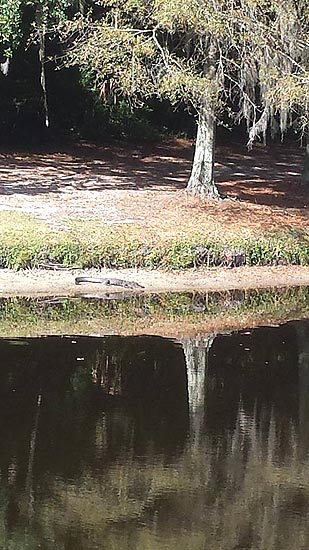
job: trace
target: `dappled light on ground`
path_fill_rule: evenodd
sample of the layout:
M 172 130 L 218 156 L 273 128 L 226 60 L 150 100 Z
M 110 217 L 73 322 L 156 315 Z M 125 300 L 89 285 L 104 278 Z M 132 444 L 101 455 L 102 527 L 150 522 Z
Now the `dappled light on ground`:
M 59 226 L 67 220 L 82 219 L 94 219 L 103 224 L 132 224 L 160 234 L 165 237 L 180 232 L 182 226 L 185 231 L 218 232 L 224 237 L 224 232 L 255 231 L 269 229 L 305 227 L 309 225 L 308 206 L 308 191 L 301 183 L 300 175 L 303 157 L 301 148 L 278 145 L 267 148 L 256 146 L 250 153 L 244 148 L 217 147 L 215 172 L 220 191 L 230 197 L 239 199 L 210 204 L 199 199 L 189 197 L 185 191 L 186 183 L 190 174 L 193 144 L 184 140 L 175 140 L 167 143 L 143 146 L 92 146 L 83 144 L 68 150 L 33 153 L 1 153 L 0 158 L 0 210 L 15 210 L 31 214 Z

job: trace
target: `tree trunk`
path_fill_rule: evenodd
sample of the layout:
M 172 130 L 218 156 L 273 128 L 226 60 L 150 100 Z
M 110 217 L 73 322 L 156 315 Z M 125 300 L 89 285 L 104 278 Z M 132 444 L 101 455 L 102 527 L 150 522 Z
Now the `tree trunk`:
M 81 15 L 85 15 L 85 0 L 78 0 L 78 9 Z
M 309 184 L 309 136 L 307 139 L 307 145 L 306 149 L 304 165 L 302 173 L 302 177 L 303 181 L 307 184 Z
M 38 52 L 40 67 L 40 82 L 42 90 L 43 98 L 43 103 L 45 123 L 46 128 L 50 126 L 47 92 L 45 65 L 46 36 L 46 29 L 44 7 L 40 4 L 38 4 L 36 12 L 36 22 L 38 34 L 39 41 L 38 48 Z
M 5 58 L 7 59 L 2 63 L 0 63 L 0 69 L 3 75 L 6 76 L 8 75 L 10 64 L 10 60 L 9 58 Z
M 194 158 L 191 175 L 187 187 L 188 191 L 196 195 L 201 195 L 213 199 L 220 199 L 220 194 L 214 182 L 214 159 L 215 137 L 215 128 L 216 124 L 215 115 L 213 109 L 204 105 L 200 110 Z

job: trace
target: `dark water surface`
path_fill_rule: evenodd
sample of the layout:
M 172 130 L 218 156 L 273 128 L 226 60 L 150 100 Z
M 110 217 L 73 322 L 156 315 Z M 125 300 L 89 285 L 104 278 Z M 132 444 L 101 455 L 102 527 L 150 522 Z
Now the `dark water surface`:
M 36 549 L 85 550 L 100 549 L 165 550 L 260 549 L 297 550 L 309 548 L 309 321 L 289 322 L 281 327 L 262 328 L 231 334 L 194 339 L 186 338 L 179 342 L 159 337 L 54 337 L 19 340 L 1 339 L 0 404 L 0 548 L 11 550 Z

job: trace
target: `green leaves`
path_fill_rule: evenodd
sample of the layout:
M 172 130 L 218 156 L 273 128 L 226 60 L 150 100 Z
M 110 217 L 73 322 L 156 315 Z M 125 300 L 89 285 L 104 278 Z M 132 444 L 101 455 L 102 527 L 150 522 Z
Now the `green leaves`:
M 302 110 L 308 103 L 306 92 L 309 56 L 305 17 L 308 1 L 300 2 L 298 12 L 294 0 L 231 0 L 227 3 L 222 0 L 175 0 L 171 3 L 164 0 L 100 0 L 103 10 L 101 18 L 94 23 L 89 19 L 81 19 L 70 27 L 67 36 L 73 37 L 72 46 L 69 53 L 69 63 L 76 63 L 86 72 L 92 71 L 94 86 L 103 94 L 125 95 L 135 101 L 151 95 L 168 98 L 174 103 L 181 101 L 193 104 L 198 111 L 202 101 L 220 108 L 225 102 L 239 105 L 239 117 L 244 117 L 249 127 L 254 125 L 254 133 L 260 127 L 256 124 L 261 112 L 266 112 L 266 126 L 275 113 L 284 113 L 280 126 L 284 130 L 287 108 Z
M 23 27 L 23 15 L 25 8 L 33 7 L 33 14 L 38 11 L 43 14 L 41 23 L 47 26 L 55 25 L 67 18 L 68 8 L 77 11 L 79 2 L 72 0 L 0 0 L 0 48 L 1 56 L 5 58 L 11 58 L 15 49 L 18 47 L 22 38 L 26 41 L 29 37 L 25 35 L 25 30 Z M 81 1 L 81 5 L 85 3 Z
M 13 0 L 9 1 L 5 0 L 0 0 L 0 40 L 2 47 L 1 55 L 5 58 L 10 58 L 14 49 L 19 43 L 21 32 L 20 28 L 21 18 L 21 0 Z
M 120 28 L 114 28 L 104 22 L 93 26 L 86 41 L 78 42 L 78 58 L 76 47 L 68 53 L 68 58 L 71 63 L 78 63 L 85 70 L 93 74 L 93 84 L 103 96 L 110 92 L 116 93 L 120 92 L 132 99 L 153 94 L 154 89 L 149 77 L 147 67 L 152 61 L 155 55 L 154 47 L 147 34 L 137 30 L 133 32 L 124 26 Z
M 166 0 L 154 0 L 153 17 L 159 28 L 171 33 L 187 32 L 201 37 L 206 35 L 210 35 L 216 38 L 223 37 L 225 33 L 226 19 L 225 13 L 227 8 L 222 2 L 217 1 L 215 10 L 213 3 L 208 1 L 192 0 L 175 0 L 172 2 L 166 2 Z
M 26 43 L 29 38 L 23 28 L 23 11 L 32 7 L 33 13 L 32 40 L 37 42 L 43 28 L 48 38 L 62 26 L 62 37 L 68 47 L 67 64 L 80 66 L 93 88 L 102 96 L 127 97 L 134 104 L 141 105 L 144 99 L 153 96 L 168 98 L 174 105 L 181 101 L 192 104 L 198 112 L 201 103 L 209 103 L 219 111 L 232 105 L 238 122 L 243 117 L 255 138 L 258 134 L 258 120 L 263 112 L 267 127 L 277 116 L 280 129 L 285 131 L 288 119 L 287 110 L 306 121 L 308 111 L 309 33 L 309 0 L 188 0 L 96 0 L 0 0 L 0 62 L 10 58 L 22 39 Z M 95 18 L 89 9 L 85 15 L 87 7 L 95 8 Z

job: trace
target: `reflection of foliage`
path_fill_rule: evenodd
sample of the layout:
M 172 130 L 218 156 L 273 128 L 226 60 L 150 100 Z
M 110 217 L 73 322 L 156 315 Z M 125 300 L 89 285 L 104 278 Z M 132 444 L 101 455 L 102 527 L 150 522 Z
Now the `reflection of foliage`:
M 161 550 L 177 546 L 180 550 L 208 548 L 262 550 L 306 550 L 309 533 L 309 472 L 307 439 L 299 437 L 305 432 L 307 416 L 298 406 L 302 395 L 306 399 L 306 391 L 299 383 L 301 372 L 301 359 L 307 352 L 308 322 L 287 324 L 279 329 L 265 328 L 217 337 L 208 351 L 203 408 L 203 423 L 197 439 L 191 425 L 190 432 L 184 420 L 188 414 L 185 366 L 181 347 L 170 340 L 161 338 L 55 338 L 1 341 L 1 352 L 6 368 L 1 369 L 0 439 L 7 442 L 0 457 L 0 519 L 3 525 L 0 535 L 0 546 L 11 549 L 30 548 L 89 550 L 104 547 L 111 549 Z M 42 397 L 33 472 L 32 493 L 25 490 L 30 437 L 36 414 L 36 396 L 40 390 Z M 122 377 L 127 398 L 105 396 L 104 377 L 112 380 L 118 376 Z M 173 296 L 173 307 L 183 307 L 188 296 Z M 193 339 L 195 348 L 205 350 L 206 340 Z M 264 303 L 255 292 L 251 297 L 256 306 Z M 250 350 L 238 347 L 240 342 L 250 342 Z M 281 356 L 280 349 L 283 343 L 290 349 Z M 264 347 L 267 352 L 268 366 L 264 365 Z M 76 363 L 76 357 L 84 357 L 82 363 Z M 173 411 L 179 422 L 174 424 Z M 268 296 L 268 304 L 275 300 Z
M 279 425 L 272 416 L 266 426 L 263 420 L 264 432 L 258 426 L 257 419 L 248 419 L 248 426 L 244 429 L 244 419 L 240 409 L 236 428 L 227 438 L 225 447 L 208 436 L 194 449 L 189 442 L 184 451 L 168 463 L 160 456 L 155 458 L 150 454 L 144 457 L 142 462 L 128 452 L 124 456 L 104 467 L 95 480 L 85 472 L 80 481 L 55 480 L 51 487 L 53 499 L 41 500 L 36 512 L 36 522 L 40 527 L 40 537 L 55 541 L 55 548 L 65 536 L 67 524 L 73 527 L 78 535 L 77 549 L 91 549 L 104 540 L 107 548 L 126 548 L 134 536 L 134 548 L 156 550 L 171 547 L 176 544 L 179 549 L 199 550 L 207 540 L 209 546 L 229 550 L 243 543 L 243 547 L 250 549 L 260 549 L 264 548 L 286 550 L 307 548 L 301 542 L 309 536 L 306 503 L 309 497 L 308 474 L 308 463 L 296 461 L 298 446 L 295 436 L 295 426 L 289 425 L 288 432 L 291 442 L 291 450 L 279 461 L 275 454 L 280 443 L 277 435 Z M 63 509 L 67 520 L 63 521 Z
M 103 333 L 112 330 L 119 333 L 137 330 L 141 327 L 153 326 L 158 322 L 203 322 L 217 317 L 219 326 L 221 321 L 228 318 L 235 323 L 243 318 L 246 324 L 246 315 L 252 315 L 264 322 L 273 319 L 285 319 L 306 316 L 309 310 L 309 289 L 305 287 L 272 290 L 240 290 L 210 293 L 176 293 L 156 294 L 120 299 L 101 300 L 77 298 L 63 298 L 53 304 L 51 300 L 18 298 L 1 299 L 0 306 L 1 334 L 29 334 L 31 328 L 37 331 L 57 331 L 75 333 L 87 333 L 95 326 L 98 332 Z

